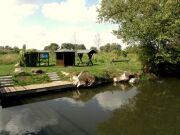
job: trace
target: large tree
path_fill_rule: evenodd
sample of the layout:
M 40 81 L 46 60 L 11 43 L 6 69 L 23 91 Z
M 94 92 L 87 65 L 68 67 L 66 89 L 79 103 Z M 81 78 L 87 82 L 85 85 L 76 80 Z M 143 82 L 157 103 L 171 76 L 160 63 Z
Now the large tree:
M 61 48 L 62 49 L 73 49 L 74 51 L 75 48 L 73 44 L 71 43 L 62 43 Z
M 59 45 L 56 43 L 52 43 L 49 45 L 44 47 L 44 50 L 47 50 L 54 51 L 59 49 Z
M 144 57 L 140 57 L 144 66 L 144 67 L 148 67 L 148 71 L 154 72 L 158 64 L 162 62 L 167 62 L 175 64 L 179 63 L 180 59 L 179 57 L 180 51 L 180 44 L 179 46 L 180 40 L 180 17 L 179 19 L 180 11 L 180 4 L 179 0 L 102 0 L 100 9 L 98 9 L 99 13 L 99 19 L 101 22 L 105 21 L 109 21 L 119 25 L 119 30 L 114 30 L 114 34 L 118 36 L 116 37 L 122 38 L 127 42 L 131 44 L 138 44 L 141 48 L 141 52 L 140 54 Z

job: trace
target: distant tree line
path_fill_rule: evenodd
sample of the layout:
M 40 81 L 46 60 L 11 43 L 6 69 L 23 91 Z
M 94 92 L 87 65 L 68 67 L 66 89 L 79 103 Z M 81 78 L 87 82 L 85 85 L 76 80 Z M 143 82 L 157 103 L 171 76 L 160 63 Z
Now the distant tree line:
M 67 49 L 80 50 L 85 50 L 86 48 L 84 44 L 76 44 L 68 43 L 64 43 L 61 45 L 61 49 Z
M 67 43 L 63 43 L 62 42 L 61 47 L 57 44 L 56 43 L 52 43 L 49 45 L 44 47 L 44 50 L 48 50 L 53 51 L 60 49 L 66 49 L 81 50 L 85 50 L 86 48 L 84 44 L 77 44 Z
M 121 51 L 121 45 L 117 43 L 109 43 L 105 44 L 105 45 L 100 47 L 100 51 L 105 52 L 110 52 L 115 50 L 120 51 Z
M 0 46 L 0 54 L 14 53 L 19 53 L 20 50 L 17 46 L 11 47 L 7 45 L 5 46 Z

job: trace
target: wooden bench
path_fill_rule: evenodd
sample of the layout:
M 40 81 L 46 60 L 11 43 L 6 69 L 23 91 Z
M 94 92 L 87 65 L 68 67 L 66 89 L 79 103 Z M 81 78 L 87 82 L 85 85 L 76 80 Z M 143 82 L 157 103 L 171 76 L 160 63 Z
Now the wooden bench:
M 129 60 L 112 60 L 111 63 L 120 62 L 129 62 L 131 60 L 127 59 Z

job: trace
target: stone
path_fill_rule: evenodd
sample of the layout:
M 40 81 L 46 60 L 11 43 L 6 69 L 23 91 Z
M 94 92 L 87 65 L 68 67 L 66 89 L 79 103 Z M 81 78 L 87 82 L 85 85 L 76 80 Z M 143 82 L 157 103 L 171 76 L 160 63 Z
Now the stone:
M 81 85 L 82 86 L 89 87 L 93 85 L 95 82 L 95 76 L 90 73 L 86 71 L 82 71 L 78 76 L 74 76 L 73 79 L 73 81 L 74 79 L 73 84 L 77 86 L 78 89 Z
M 62 74 L 66 76 L 69 76 L 71 74 L 63 71 L 61 71 L 61 72 Z
M 15 68 L 15 71 L 14 72 L 16 76 L 24 76 L 25 75 L 25 71 L 21 68 Z
M 40 69 L 31 69 L 32 74 L 36 75 L 37 74 L 42 74 L 44 71 Z
M 15 65 L 16 69 L 18 67 L 20 67 L 20 63 L 16 63 Z
M 139 78 L 131 78 L 129 81 L 130 84 L 135 84 L 139 83 Z
M 129 76 L 131 76 L 126 72 L 123 73 L 123 74 L 117 77 L 114 77 L 113 80 L 115 82 L 125 82 L 129 80 Z

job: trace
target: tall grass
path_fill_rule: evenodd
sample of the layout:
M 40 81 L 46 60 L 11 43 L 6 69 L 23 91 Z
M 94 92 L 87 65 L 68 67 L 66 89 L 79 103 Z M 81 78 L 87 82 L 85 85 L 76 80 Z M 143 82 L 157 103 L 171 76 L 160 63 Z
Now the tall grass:
M 13 64 L 17 63 L 19 58 L 19 54 L 14 54 L 16 53 L 12 54 L 0 54 L 0 64 L 6 65 L 5 64 L 7 65 L 8 64 Z

